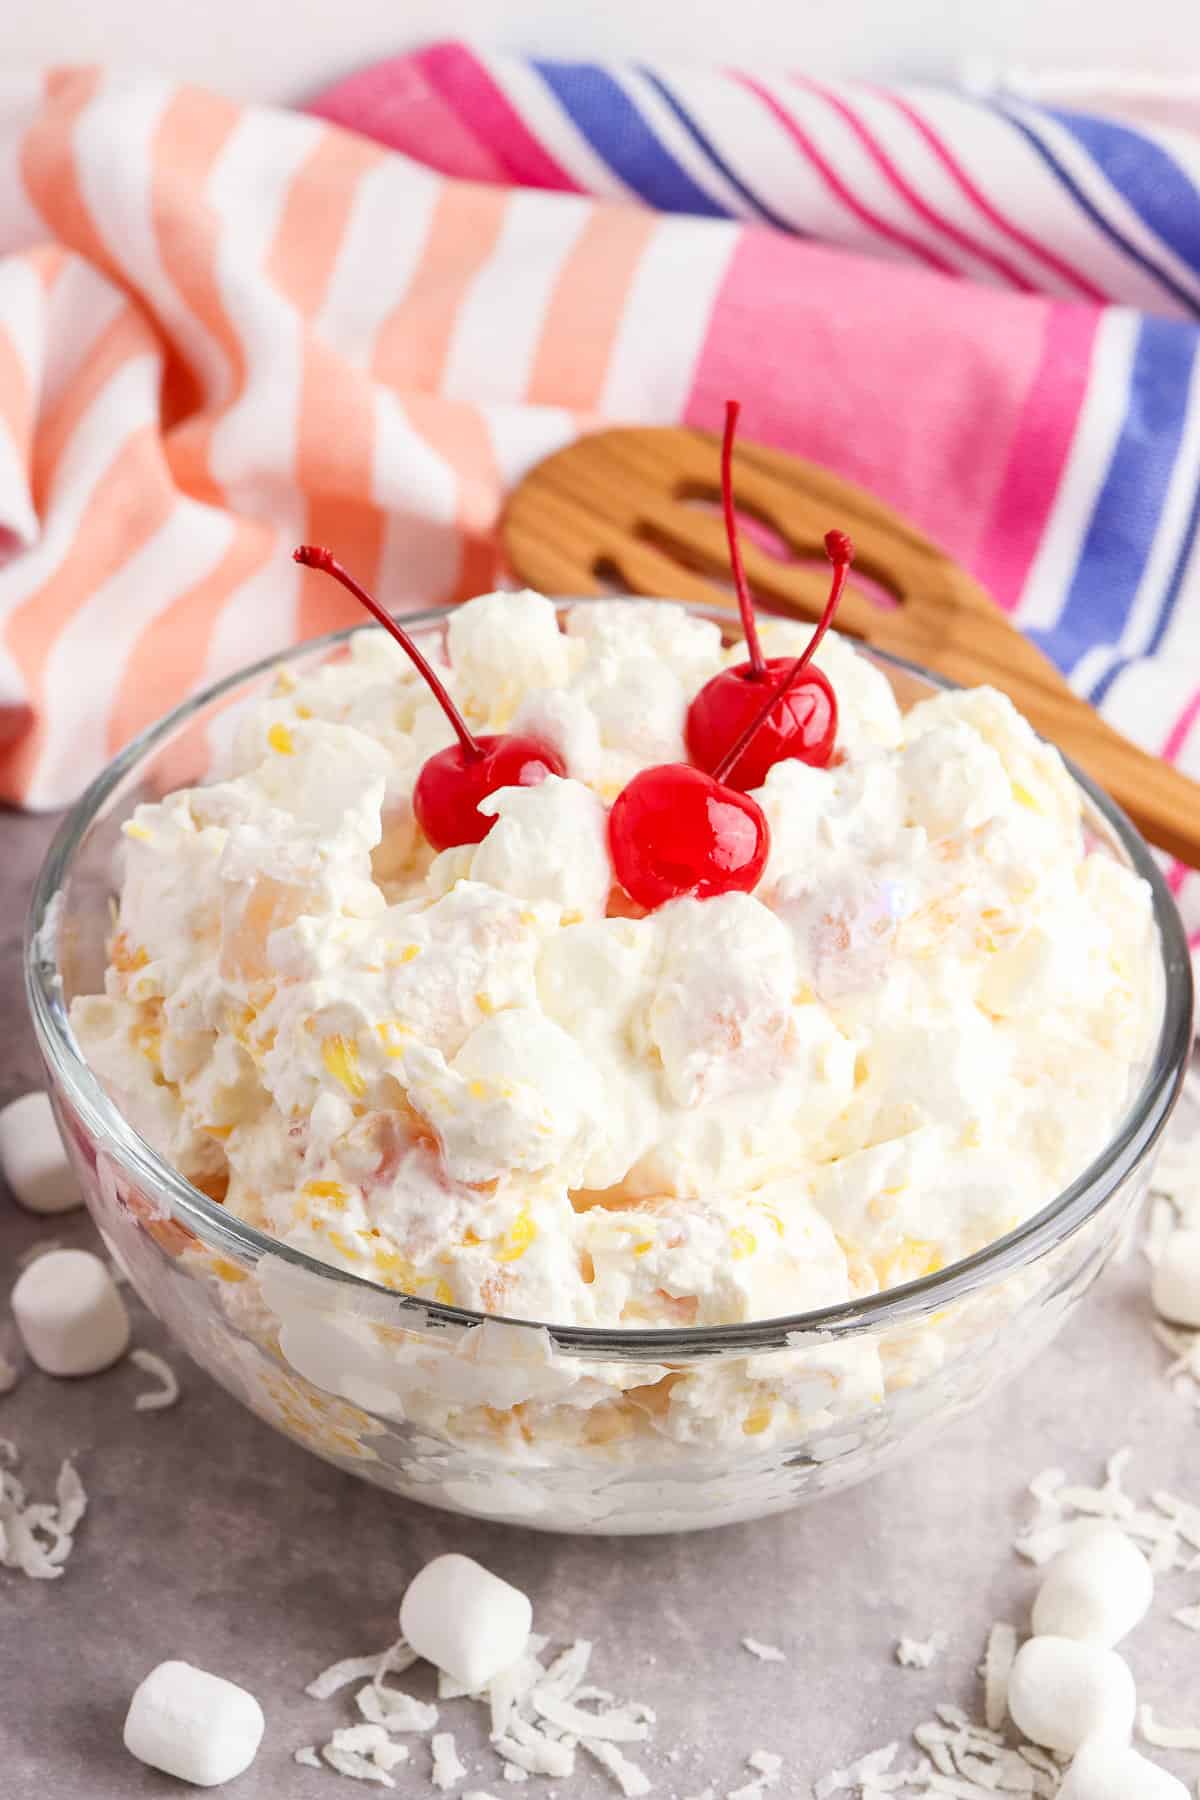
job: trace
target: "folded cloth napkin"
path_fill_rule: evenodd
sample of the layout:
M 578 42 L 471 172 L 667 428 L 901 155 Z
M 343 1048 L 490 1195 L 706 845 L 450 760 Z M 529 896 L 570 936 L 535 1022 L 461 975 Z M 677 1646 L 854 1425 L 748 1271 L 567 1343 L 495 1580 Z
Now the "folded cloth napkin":
M 1200 407 L 1195 398 L 1200 307 L 1200 138 L 1016 99 L 823 83 L 795 76 L 529 61 L 442 44 L 338 84 L 305 116 L 233 103 L 170 83 L 75 69 L 0 82 L 0 688 L 0 798 L 54 806 L 165 705 L 255 656 L 357 616 L 336 588 L 289 563 L 294 541 L 325 539 L 396 608 L 465 596 L 496 580 L 495 520 L 504 490 L 544 453 L 608 420 L 718 426 L 726 396 L 742 398 L 744 434 L 800 452 L 875 490 L 966 562 L 1121 730 L 1199 772 Z M 1200 896 L 1178 868 L 1172 877 L 1199 926 Z

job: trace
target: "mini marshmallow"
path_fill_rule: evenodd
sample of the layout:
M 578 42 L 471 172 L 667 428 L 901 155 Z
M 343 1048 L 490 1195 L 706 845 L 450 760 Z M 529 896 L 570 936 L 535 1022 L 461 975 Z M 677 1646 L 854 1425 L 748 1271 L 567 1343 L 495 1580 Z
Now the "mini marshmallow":
M 243 1773 L 254 1760 L 266 1726 L 260 1703 L 243 1688 L 182 1661 L 170 1660 L 159 1664 L 140 1684 L 132 1697 L 124 1728 L 125 1749 L 144 1763 L 197 1786 L 214 1787 Z
M 1008 1710 L 1015 1724 L 1032 1743 L 1073 1755 L 1088 1738 L 1099 1737 L 1127 1744 L 1135 1718 L 1136 1692 L 1132 1674 L 1123 1659 L 1112 1650 L 1060 1636 L 1037 1636 L 1027 1641 L 1017 1653 L 1008 1680 Z
M 429 1562 L 409 1584 L 400 1608 L 400 1626 L 404 1637 L 417 1654 L 455 1678 L 470 1692 L 480 1691 L 498 1674 L 512 1665 L 525 1649 L 532 1623 L 532 1606 L 527 1596 L 468 1557 L 448 1553 Z
M 1183 1783 L 1130 1748 L 1119 1748 L 1106 1740 L 1085 1743 L 1076 1756 L 1059 1790 L 1058 1800 L 1190 1800 L 1189 1791 Z
M 1200 1327 L 1200 1229 L 1177 1229 L 1168 1236 L 1153 1273 L 1151 1293 L 1155 1309 L 1164 1319 L 1193 1328 Z
M 1113 1525 L 1099 1524 L 1056 1556 L 1049 1566 L 1033 1607 L 1032 1626 L 1034 1633 L 1086 1641 L 1111 1649 L 1146 1616 L 1153 1597 L 1153 1576 L 1147 1559 L 1126 1535 Z
M 45 1215 L 62 1213 L 83 1205 L 79 1187 L 65 1153 L 47 1094 L 33 1091 L 0 1109 L 0 1166 L 6 1182 L 17 1201 L 28 1210 Z
M 12 1290 L 11 1303 L 18 1330 L 31 1359 L 44 1371 L 55 1376 L 80 1376 L 100 1372 L 121 1358 L 129 1345 L 130 1328 L 127 1310 L 105 1264 L 92 1253 L 74 1248 L 47 1252 L 26 1267 Z

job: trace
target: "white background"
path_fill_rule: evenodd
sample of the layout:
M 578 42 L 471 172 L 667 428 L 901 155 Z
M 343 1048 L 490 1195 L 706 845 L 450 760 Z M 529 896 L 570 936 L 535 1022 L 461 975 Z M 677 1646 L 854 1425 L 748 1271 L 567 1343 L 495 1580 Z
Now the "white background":
M 448 35 L 472 35 L 496 47 L 564 55 L 676 56 L 706 61 L 802 65 L 815 72 L 945 78 L 960 74 L 964 66 L 1100 67 L 1200 77 L 1200 4 L 1195 0 L 663 0 L 0 0 L 0 66 L 93 60 L 154 69 L 216 87 L 238 97 L 292 101 L 368 60 Z

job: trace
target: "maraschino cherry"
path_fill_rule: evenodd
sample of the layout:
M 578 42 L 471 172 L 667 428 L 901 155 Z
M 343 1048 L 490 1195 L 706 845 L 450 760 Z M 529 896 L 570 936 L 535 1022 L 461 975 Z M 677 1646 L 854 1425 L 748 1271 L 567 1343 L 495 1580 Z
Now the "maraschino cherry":
M 293 550 L 294 561 L 328 574 L 341 583 L 399 643 L 423 677 L 454 730 L 458 741 L 426 759 L 411 795 L 414 813 L 422 832 L 437 851 L 483 840 L 497 820 L 478 811 L 479 802 L 504 787 L 537 785 L 549 775 L 564 776 L 567 770 L 559 754 L 539 740 L 526 734 L 474 735 L 446 688 L 410 634 L 368 593 L 325 547 L 305 545 Z
M 829 531 L 824 544 L 834 569 L 829 599 L 806 650 L 764 689 L 745 684 L 758 706 L 709 771 L 678 763 L 641 771 L 626 786 L 612 806 L 609 823 L 610 851 L 618 880 L 630 897 L 650 910 L 686 893 L 702 899 L 733 891 L 751 892 L 760 878 L 770 849 L 769 829 L 761 807 L 742 787 L 745 770 L 757 752 L 757 736 L 775 726 L 775 715 L 782 710 L 785 721 L 808 713 L 792 714 L 793 694 L 829 692 L 831 750 L 837 707 L 824 676 L 816 688 L 809 687 L 819 672 L 809 666 L 834 614 L 854 551 L 848 537 L 839 531 Z M 764 770 L 782 757 L 798 754 L 786 728 L 777 731 Z
M 802 682 L 794 687 L 784 673 L 793 667 L 793 658 L 764 658 L 739 546 L 732 480 L 732 452 L 740 406 L 732 400 L 727 403 L 721 469 L 723 507 L 733 575 L 749 660 L 725 670 L 708 681 L 691 702 L 686 721 L 686 743 L 693 763 L 714 774 L 731 744 L 744 737 L 748 748 L 728 769 L 727 781 L 743 791 L 761 786 L 770 767 L 783 758 L 796 758 L 814 766 L 827 766 L 836 741 L 837 709 L 833 687 L 821 671 L 813 667 Z M 835 588 L 807 655 L 818 647 L 838 602 L 846 575 L 826 538 L 826 548 L 835 564 Z M 762 714 L 764 695 L 773 687 L 778 697 L 757 729 L 747 733 L 747 727 Z M 847 564 L 853 553 L 842 534 L 830 534 L 845 543 Z

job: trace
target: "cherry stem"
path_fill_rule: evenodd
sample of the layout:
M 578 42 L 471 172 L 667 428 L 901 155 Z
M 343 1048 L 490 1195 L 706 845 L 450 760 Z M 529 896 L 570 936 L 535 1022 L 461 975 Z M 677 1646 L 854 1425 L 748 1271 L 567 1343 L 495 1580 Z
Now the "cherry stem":
M 739 542 L 732 473 L 732 456 L 737 423 L 740 413 L 740 403 L 732 400 L 726 402 L 725 422 L 721 461 L 721 484 L 724 519 L 737 600 L 751 665 L 750 679 L 763 680 L 768 672 L 759 637 Z
M 849 567 L 854 557 L 853 544 L 845 533 L 833 529 L 825 535 L 825 549 L 833 568 L 830 592 L 820 619 L 804 651 L 796 660 L 764 706 L 724 754 L 712 772 L 715 780 L 722 782 L 779 702 L 794 685 L 812 659 L 831 623 L 842 595 Z
M 293 550 L 293 560 L 298 564 L 328 574 L 343 585 L 401 646 L 423 677 L 457 735 L 463 750 L 473 758 L 481 758 L 484 752 L 441 679 L 409 633 L 350 574 L 328 549 L 322 546 L 302 545 Z

